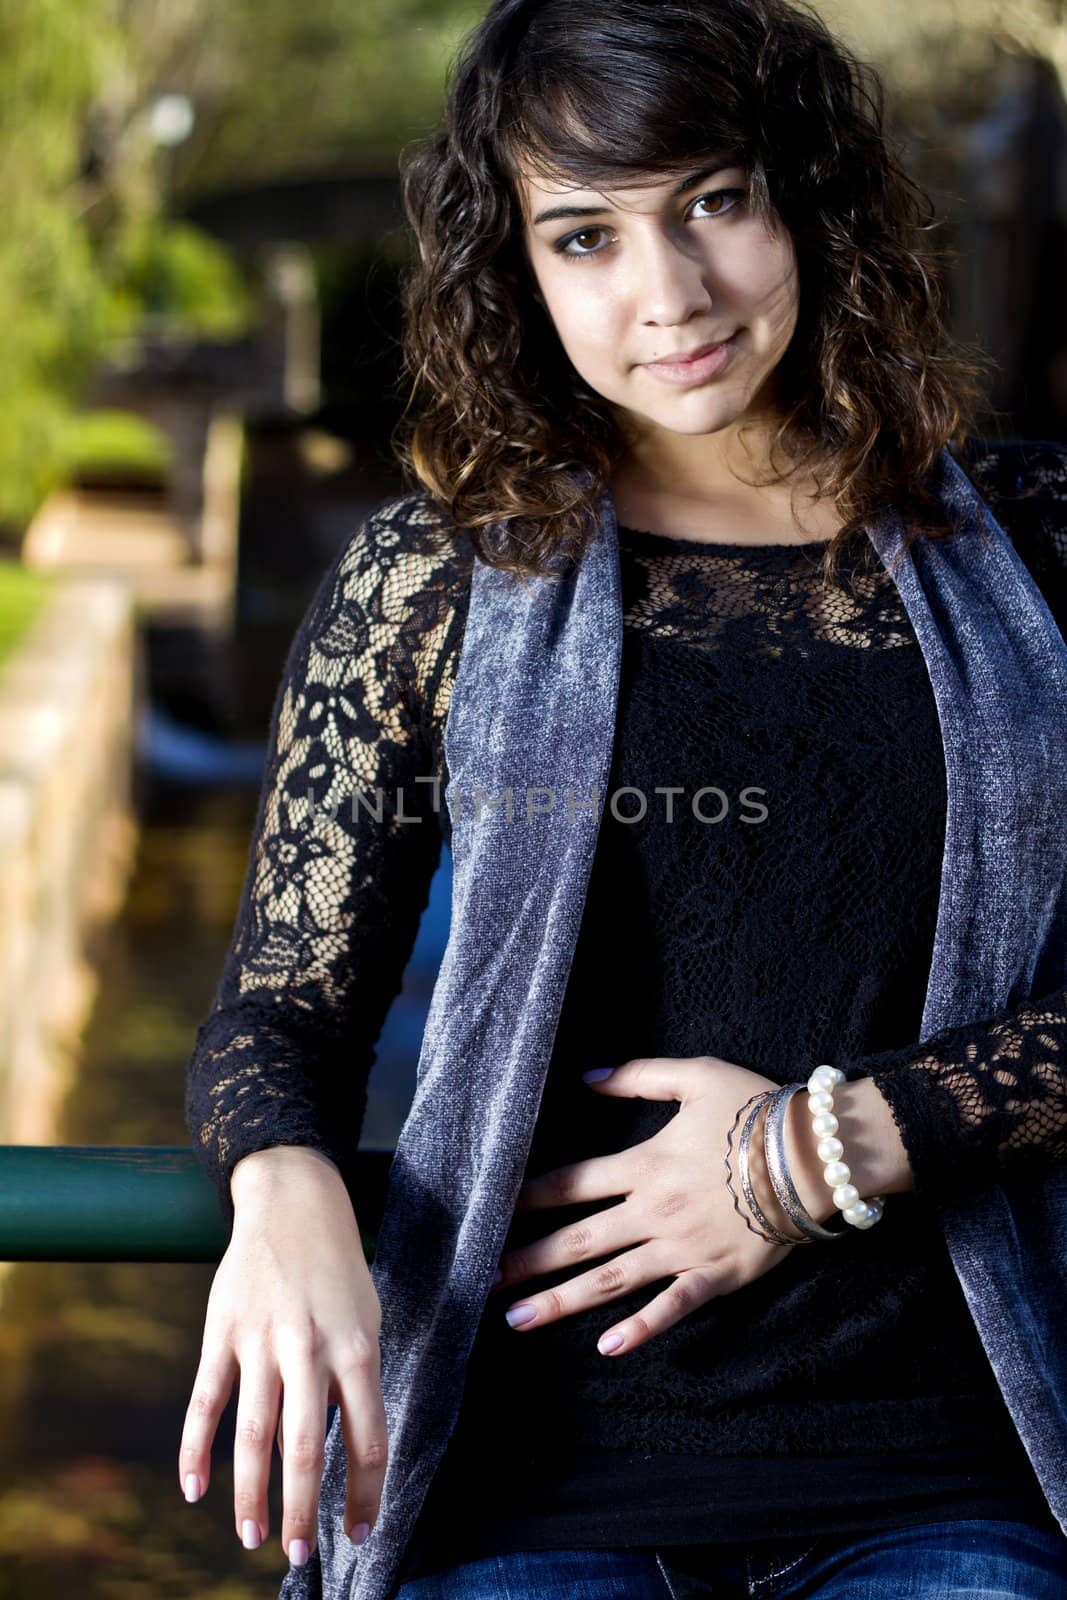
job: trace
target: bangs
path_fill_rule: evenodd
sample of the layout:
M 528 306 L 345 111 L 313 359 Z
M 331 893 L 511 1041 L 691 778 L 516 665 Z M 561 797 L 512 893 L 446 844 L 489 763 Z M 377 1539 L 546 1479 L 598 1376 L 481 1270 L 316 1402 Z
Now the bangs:
M 530 21 L 522 45 L 499 89 L 507 108 L 495 131 L 495 155 L 501 170 L 516 182 L 523 175 L 572 188 L 623 189 L 709 169 L 742 166 L 751 174 L 753 208 L 767 220 L 771 209 L 763 167 L 758 110 L 762 100 L 753 63 L 737 52 L 737 37 L 717 39 L 712 12 L 700 41 L 706 47 L 693 56 L 693 14 L 679 20 L 675 38 L 669 5 L 650 23 L 638 8 L 624 20 L 569 13 L 563 28 L 556 7 L 549 4 Z

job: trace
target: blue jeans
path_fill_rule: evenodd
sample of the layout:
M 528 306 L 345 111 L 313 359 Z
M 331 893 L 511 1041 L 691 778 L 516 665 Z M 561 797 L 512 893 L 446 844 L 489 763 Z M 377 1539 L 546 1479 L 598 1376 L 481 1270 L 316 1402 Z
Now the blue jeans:
M 742 1547 L 696 1553 L 677 1546 L 663 1549 L 597 1549 L 520 1551 L 454 1566 L 401 1584 L 393 1600 L 925 1600 L 1064 1600 L 1067 1595 L 1067 1536 L 1024 1523 L 995 1520 L 960 1520 L 924 1524 L 855 1537 L 848 1535 Z

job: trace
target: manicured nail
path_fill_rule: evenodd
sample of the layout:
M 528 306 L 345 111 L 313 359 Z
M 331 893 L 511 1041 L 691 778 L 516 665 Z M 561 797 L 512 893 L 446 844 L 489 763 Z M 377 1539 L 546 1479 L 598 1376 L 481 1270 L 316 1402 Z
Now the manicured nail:
M 307 1542 L 301 1539 L 295 1539 L 289 1542 L 288 1554 L 291 1565 L 299 1567 L 307 1563 L 309 1556 L 309 1547 Z
M 247 1518 L 242 1524 L 241 1538 L 244 1549 L 251 1550 L 258 1548 L 261 1542 L 261 1536 L 259 1528 L 255 1521 Z
M 607 1354 L 616 1349 L 624 1342 L 623 1336 L 618 1333 L 602 1336 L 597 1345 L 598 1351 L 603 1354 Z
M 369 1535 L 370 1529 L 368 1524 L 364 1523 L 360 1523 L 354 1527 L 349 1537 L 350 1541 L 354 1544 L 359 1545 L 363 1543 Z
M 613 1073 L 615 1069 L 610 1067 L 600 1067 L 592 1069 L 582 1074 L 583 1079 L 586 1083 L 604 1080 Z
M 190 1474 L 185 1477 L 184 1490 L 185 1498 L 190 1503 L 196 1502 L 200 1498 L 201 1492 L 200 1482 L 198 1476 L 194 1474 Z
M 505 1313 L 506 1319 L 510 1326 L 514 1328 L 526 1324 L 536 1316 L 536 1308 L 528 1304 L 515 1305 Z

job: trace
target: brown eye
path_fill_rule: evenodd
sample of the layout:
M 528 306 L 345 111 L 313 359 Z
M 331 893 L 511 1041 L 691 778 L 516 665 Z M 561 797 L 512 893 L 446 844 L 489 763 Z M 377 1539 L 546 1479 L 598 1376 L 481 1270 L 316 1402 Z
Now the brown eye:
M 709 215 L 719 216 L 735 209 L 738 202 L 746 196 L 747 191 L 735 188 L 711 192 L 698 197 L 693 205 L 700 205 L 710 201 L 720 201 L 733 198 L 735 203 L 725 207 L 721 205 Z
M 586 240 L 604 231 L 598 227 L 591 227 L 568 236 L 555 246 L 557 253 L 566 256 L 574 257 L 598 253 L 598 251 L 585 249 L 571 250 L 570 245 L 580 240 Z

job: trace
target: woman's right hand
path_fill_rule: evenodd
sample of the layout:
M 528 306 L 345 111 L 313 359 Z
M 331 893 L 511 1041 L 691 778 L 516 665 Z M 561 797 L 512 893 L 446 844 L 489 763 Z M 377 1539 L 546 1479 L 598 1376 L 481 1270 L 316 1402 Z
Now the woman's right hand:
M 282 1463 L 283 1502 L 281 1540 L 287 1559 L 301 1566 L 315 1546 L 328 1404 L 339 1404 L 348 1468 L 344 1529 L 359 1544 L 377 1519 L 388 1456 L 386 1418 L 380 1385 L 380 1308 L 348 1193 L 336 1165 L 307 1146 L 278 1146 L 243 1157 L 230 1175 L 235 1217 L 231 1238 L 214 1278 L 208 1300 L 201 1357 L 183 1429 L 178 1461 L 182 1492 L 191 1476 L 199 1480 L 198 1499 L 209 1486 L 212 1441 L 239 1372 L 240 1378 L 234 1454 L 235 1531 L 246 1548 L 256 1548 L 269 1534 L 268 1489 L 275 1426 Z

